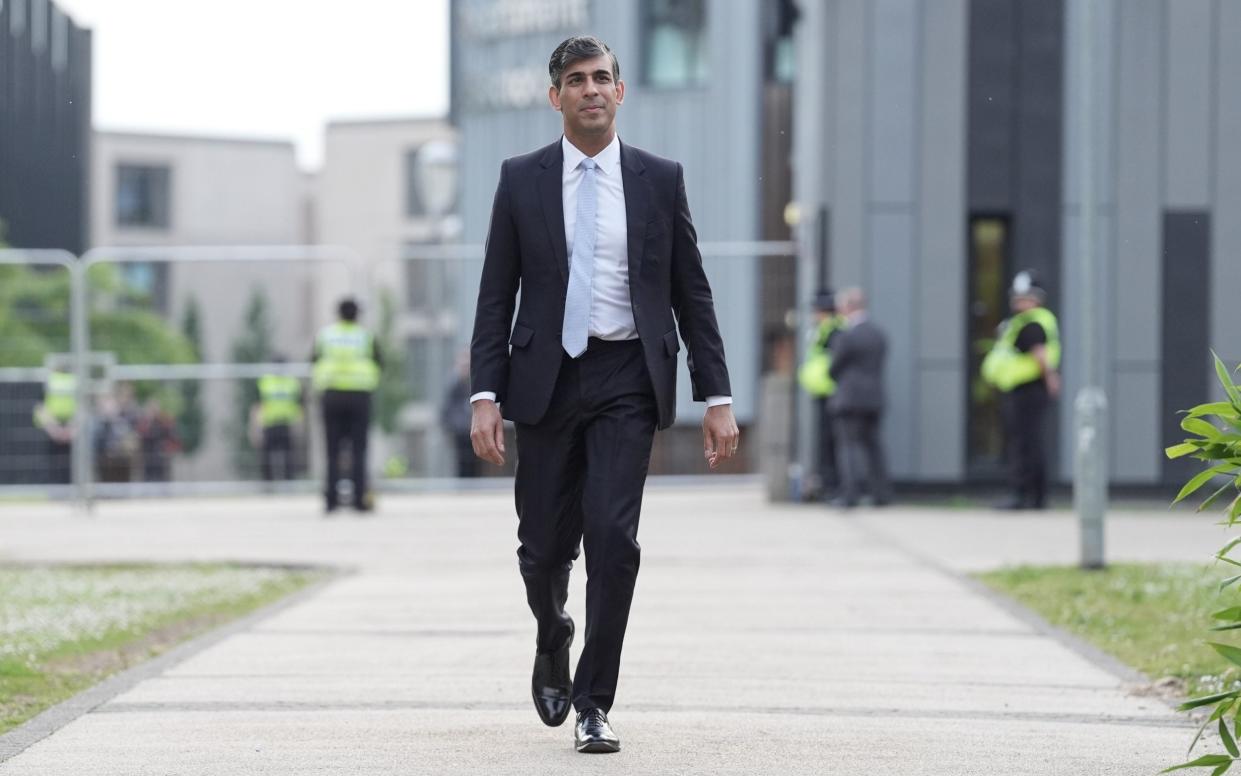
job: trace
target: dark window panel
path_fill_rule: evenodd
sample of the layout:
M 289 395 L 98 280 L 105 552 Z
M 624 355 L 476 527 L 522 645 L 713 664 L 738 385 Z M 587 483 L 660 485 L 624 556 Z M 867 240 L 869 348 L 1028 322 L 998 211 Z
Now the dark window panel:
M 1209 375 L 1213 374 L 1209 350 L 1210 278 L 1210 214 L 1204 211 L 1170 211 L 1164 213 L 1162 264 L 1161 398 L 1162 442 L 1165 447 L 1182 441 L 1186 435 L 1180 427 L 1181 411 L 1208 400 L 1210 394 Z M 1203 468 L 1200 462 L 1190 459 L 1169 460 L 1164 457 L 1162 473 L 1165 482 L 1179 485 Z
M 166 166 L 120 164 L 116 172 L 116 222 L 118 226 L 166 229 L 170 226 L 170 169 Z
M 706 82 L 708 73 L 707 30 L 706 0 L 643 0 L 641 19 L 642 24 L 643 78 L 648 85 L 660 88 L 682 88 L 702 85 Z

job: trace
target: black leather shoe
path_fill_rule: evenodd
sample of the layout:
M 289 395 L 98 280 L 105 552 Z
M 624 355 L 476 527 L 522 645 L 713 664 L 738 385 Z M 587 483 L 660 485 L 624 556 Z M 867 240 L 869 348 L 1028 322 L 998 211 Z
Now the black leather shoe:
M 541 720 L 548 726 L 557 727 L 565 722 L 571 707 L 572 685 L 569 666 L 570 650 L 574 635 L 574 623 L 569 619 L 569 635 L 562 647 L 550 653 L 536 652 L 532 676 L 532 696 L 536 710 Z
M 575 730 L 575 748 L 580 753 L 614 753 L 620 751 L 620 744 L 618 736 L 613 731 L 603 710 L 595 708 L 583 711 L 578 714 Z

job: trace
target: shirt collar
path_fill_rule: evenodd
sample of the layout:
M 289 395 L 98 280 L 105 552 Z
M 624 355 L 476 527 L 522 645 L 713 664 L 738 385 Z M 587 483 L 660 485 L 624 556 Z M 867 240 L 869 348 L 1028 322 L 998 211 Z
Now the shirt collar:
M 609 144 L 593 158 L 598 166 L 599 171 L 605 174 L 612 174 L 620 161 L 620 144 L 618 133 Z M 577 168 L 586 155 L 569 141 L 566 137 L 562 136 L 562 147 L 564 158 L 564 168 L 566 172 Z

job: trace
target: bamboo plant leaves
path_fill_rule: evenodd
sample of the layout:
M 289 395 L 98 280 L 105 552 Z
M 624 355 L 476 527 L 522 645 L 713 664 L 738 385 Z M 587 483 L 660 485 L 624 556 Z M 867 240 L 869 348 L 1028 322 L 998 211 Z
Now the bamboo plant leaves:
M 1197 506 L 1199 512 L 1228 497 L 1223 525 L 1233 527 L 1241 516 L 1241 390 L 1234 381 L 1232 375 L 1218 356 L 1214 356 L 1216 373 L 1228 400 L 1201 404 L 1188 410 L 1181 422 L 1181 428 L 1192 436 L 1165 449 L 1168 458 L 1193 457 L 1207 463 L 1207 468 L 1193 476 L 1181 489 L 1173 503 L 1180 502 L 1210 483 L 1209 495 Z M 1241 687 L 1191 699 L 1180 705 L 1178 710 L 1187 711 L 1213 706 L 1213 711 L 1201 725 L 1189 746 L 1191 752 L 1207 728 L 1214 723 L 1221 743 L 1226 753 L 1208 754 L 1167 769 L 1162 773 L 1193 768 L 1212 768 L 1211 776 L 1220 776 L 1241 760 L 1241 720 L 1237 717 L 1241 708 Z M 1219 632 L 1241 629 L 1241 605 L 1232 605 L 1214 612 L 1211 616 L 1216 623 L 1210 631 Z M 1219 642 L 1207 642 L 1225 660 L 1241 668 L 1241 647 Z M 1241 566 L 1241 562 L 1229 556 L 1241 543 L 1241 536 L 1230 539 L 1215 555 L 1216 560 L 1234 567 Z M 1241 573 L 1224 579 L 1220 584 L 1221 593 L 1241 581 Z

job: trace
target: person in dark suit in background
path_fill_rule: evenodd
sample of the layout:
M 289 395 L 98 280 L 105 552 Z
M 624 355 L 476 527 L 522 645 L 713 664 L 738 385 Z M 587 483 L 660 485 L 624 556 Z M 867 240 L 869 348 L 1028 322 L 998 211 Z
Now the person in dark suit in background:
M 838 461 L 842 486 L 840 495 L 832 504 L 847 508 L 857 506 L 864 481 L 875 504 L 881 506 L 890 502 L 891 494 L 879 430 L 884 404 L 883 368 L 887 349 L 886 338 L 882 331 L 867 315 L 865 293 L 859 288 L 848 288 L 839 292 L 838 309 L 846 320 L 846 328 L 834 338 L 830 374 L 837 386 L 831 401 L 838 441 Z
M 694 399 L 708 404 L 703 423 L 704 454 L 711 468 L 737 452 L 738 439 L 723 345 L 688 206 L 681 165 L 620 142 L 614 119 L 626 93 L 615 54 L 599 39 L 580 35 L 566 40 L 551 54 L 549 102 L 563 117 L 563 136 L 547 146 L 502 163 L 486 245 L 472 344 L 472 441 L 479 458 L 503 466 L 505 452 L 501 413 L 516 425 L 519 565 L 537 627 L 532 696 L 541 719 L 551 727 L 564 723 L 571 704 L 578 711 L 574 745 L 579 752 L 616 752 L 621 747 L 607 717 L 615 698 L 621 652 L 639 563 L 638 520 L 654 431 L 671 425 L 675 415 L 678 330 L 686 346 Z M 584 544 L 587 572 L 585 643 L 572 681 L 567 666 L 575 625 L 565 612 L 569 575 L 580 542 Z M 522 305 L 513 316 L 519 285 Z
M 456 476 L 462 478 L 473 478 L 479 475 L 479 460 L 474 453 L 471 437 L 472 412 L 470 397 L 469 351 L 459 354 L 455 368 L 454 380 L 447 389 L 440 410 L 440 424 L 446 435 L 450 437 L 453 446 Z

